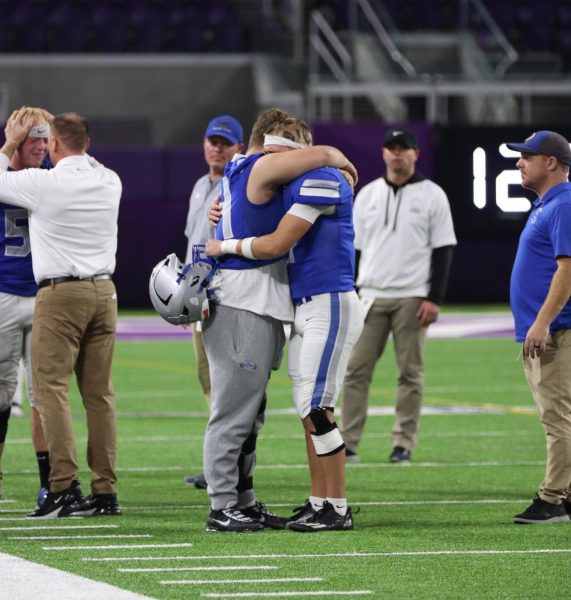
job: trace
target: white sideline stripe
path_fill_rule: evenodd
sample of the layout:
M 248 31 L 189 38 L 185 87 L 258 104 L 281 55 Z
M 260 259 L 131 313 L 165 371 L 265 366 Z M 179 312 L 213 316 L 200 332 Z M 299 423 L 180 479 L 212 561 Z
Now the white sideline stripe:
M 96 558 L 86 557 L 80 559 L 83 561 L 98 562 L 164 560 L 211 560 L 216 561 L 224 559 L 235 560 L 291 558 L 356 558 L 402 556 L 461 555 L 476 555 L 497 554 L 501 555 L 518 554 L 530 554 L 571 553 L 571 548 L 557 549 L 550 548 L 548 549 L 508 550 L 459 550 L 425 551 L 377 552 L 351 552 L 341 553 L 271 554 L 221 555 L 184 556 L 166 557 L 135 557 L 131 558 L 121 557 L 106 557 Z
M 337 591 L 334 590 L 318 590 L 314 591 L 284 592 L 249 592 L 227 593 L 202 593 L 201 596 L 215 598 L 238 598 L 243 597 L 247 598 L 260 597 L 296 597 L 319 596 L 325 596 L 329 597 L 334 596 L 345 596 L 368 595 L 373 594 L 372 590 Z
M 118 528 L 118 525 L 58 525 L 60 526 L 52 525 L 43 525 L 41 526 L 33 526 L 11 527 L 0 527 L 0 531 L 18 531 L 41 530 L 63 530 L 86 529 L 108 529 L 112 528 L 114 529 Z M 11 520 L 10 518 L 5 520 Z M 30 520 L 26 519 L 24 520 L 28 521 Z
M 186 567 L 146 568 L 118 568 L 117 572 L 128 572 L 133 573 L 137 572 L 141 573 L 146 572 L 167 572 L 212 571 L 232 571 L 236 570 L 240 571 L 245 570 L 275 570 L 279 568 L 275 566 L 266 565 L 252 566 L 236 565 L 234 566 L 216 566 L 194 567 Z M 174 558 L 169 558 L 169 560 L 174 560 Z M 162 557 L 166 559 L 168 557 Z
M 27 600 L 31 598 L 56 598 L 60 600 L 92 600 L 96 598 L 108 598 L 114 600 L 148 600 L 149 597 L 115 587 L 109 584 L 99 582 L 43 565 L 38 564 L 4 553 L 0 553 L 0 570 L 2 574 L 1 593 L 2 598 L 13 600 Z
M 6 538 L 12 540 L 63 540 L 86 539 L 115 539 L 138 538 L 152 538 L 154 535 L 146 534 L 118 534 L 114 535 L 111 534 L 107 535 L 72 535 L 54 536 L 50 535 L 44 536 L 16 536 Z
M 545 461 L 482 461 L 452 462 L 448 463 L 442 462 L 413 462 L 406 464 L 396 464 L 382 461 L 377 463 L 366 463 L 352 462 L 347 464 L 347 468 L 387 468 L 391 469 L 400 468 L 450 468 L 483 467 L 545 466 Z M 130 467 L 116 468 L 117 472 L 143 472 L 147 473 L 171 471 L 172 472 L 178 472 L 186 470 L 186 467 L 178 466 L 164 466 L 160 467 Z M 301 463 L 299 464 L 276 464 L 256 465 L 256 470 L 289 470 L 307 470 L 307 463 Z M 19 474 L 34 474 L 35 470 L 20 470 L 16 471 L 4 471 L 12 475 Z M 11 511 L 9 508 L 5 513 Z
M 457 432 L 452 431 L 432 432 L 423 432 L 423 438 L 456 437 L 516 437 L 534 435 L 538 434 L 538 430 L 523 430 L 519 429 L 516 431 L 479 431 Z M 204 435 L 191 435 L 189 436 L 151 436 L 147 438 L 143 436 L 129 437 L 119 439 L 120 443 L 158 443 L 203 441 Z M 269 434 L 261 433 L 258 440 L 283 440 L 304 438 L 303 431 L 299 433 L 283 434 Z M 366 434 L 368 438 L 381 439 L 390 438 L 392 434 L 390 432 L 382 433 L 371 432 Z M 10 445 L 27 445 L 32 443 L 29 438 L 10 439 Z M 529 407 L 512 407 L 510 408 L 525 411 L 537 410 L 531 406 Z M 375 416 L 374 411 L 383 407 L 372 407 L 372 412 L 368 412 L 370 416 Z M 16 502 L 14 500 L 0 500 L 0 503 Z M 76 443 L 86 442 L 86 439 L 78 439 Z
M 93 550 L 116 549 L 133 549 L 156 548 L 169 548 L 192 547 L 193 543 L 176 543 L 172 544 L 149 544 L 127 545 L 105 545 L 97 546 L 99 545 L 76 546 L 52 546 L 42 547 L 43 550 L 48 551 L 57 551 L 80 550 Z
M 0 499 L 0 504 L 7 503 L 11 503 L 15 502 L 15 500 L 9 499 Z
M 256 579 L 242 579 L 200 580 L 163 580 L 158 583 L 164 585 L 202 585 L 206 584 L 210 585 L 215 584 L 233 584 L 270 583 L 308 582 L 318 582 L 323 581 L 323 578 L 317 577 L 298 578 L 292 577 L 294 578 Z
M 436 500 L 414 501 L 378 501 L 362 502 L 352 499 L 352 504 L 362 506 L 390 506 L 413 505 L 468 504 L 515 504 L 525 502 L 529 502 L 529 498 L 522 498 L 520 499 L 493 499 L 471 500 Z M 187 505 L 162 505 L 160 510 L 203 510 L 209 507 L 208 503 L 203 504 Z M 156 511 L 158 507 L 150 505 L 145 506 L 133 506 L 127 507 L 131 510 L 150 511 Z M 270 503 L 269 506 L 277 508 L 291 508 L 294 503 Z
M 457 505 L 500 504 L 515 504 L 528 502 L 530 498 L 521 498 L 519 499 L 491 499 L 469 500 L 434 500 L 412 501 L 378 501 L 362 502 L 352 499 L 352 504 L 362 506 L 395 506 L 418 505 Z M 202 504 L 180 505 L 162 505 L 160 510 L 203 510 L 210 506 L 207 502 Z M 156 505 L 127 506 L 130 511 L 157 511 Z M 36 527 L 27 527 L 4 528 L 0 528 L 0 531 L 15 531 L 36 529 Z M 31 519 L 23 518 L 10 517 L 0 518 L 0 522 L 5 521 L 24 521 L 29 522 Z M 277 508 L 291 508 L 294 503 L 271 503 L 270 506 Z M 53 526 L 37 527 L 38 530 L 44 528 L 63 529 L 68 527 L 62 526 Z M 74 527 L 97 527 L 95 526 L 69 526 L 69 528 Z M 106 526 L 96 526 L 99 527 L 113 527 L 110 525 Z M 400 468 L 398 465 L 393 468 Z

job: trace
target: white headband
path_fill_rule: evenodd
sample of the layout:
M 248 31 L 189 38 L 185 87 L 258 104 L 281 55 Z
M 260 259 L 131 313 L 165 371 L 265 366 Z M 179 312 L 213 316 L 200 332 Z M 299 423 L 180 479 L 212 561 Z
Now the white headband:
M 306 148 L 306 145 L 295 142 L 284 137 L 265 134 L 264 137 L 264 146 L 274 145 L 283 146 L 291 148 L 296 149 Z
M 49 133 L 49 129 L 50 129 L 48 124 L 41 124 L 31 128 L 28 135 L 28 138 L 47 138 Z

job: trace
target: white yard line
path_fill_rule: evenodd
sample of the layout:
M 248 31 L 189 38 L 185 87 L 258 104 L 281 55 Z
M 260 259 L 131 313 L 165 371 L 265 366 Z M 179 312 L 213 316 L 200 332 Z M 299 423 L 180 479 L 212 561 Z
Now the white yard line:
M 429 432 L 423 432 L 423 438 L 440 437 L 519 437 L 533 435 L 538 435 L 538 429 L 528 430 L 523 430 L 519 429 L 516 431 L 511 430 L 505 431 L 496 430 L 488 431 L 473 431 L 459 432 L 451 431 Z M 146 436 L 121 437 L 120 443 L 141 443 L 145 444 L 154 443 L 169 443 L 190 442 L 194 441 L 201 442 L 205 439 L 203 435 L 191 435 L 189 436 Z M 298 433 L 276 434 L 260 434 L 258 440 L 283 440 L 303 438 L 303 432 Z M 366 437 L 377 439 L 391 438 L 391 432 L 382 433 L 368 432 Z M 31 444 L 30 438 L 10 438 L 10 445 L 24 445 Z M 516 409 L 524 411 L 536 411 L 535 407 L 531 406 L 511 407 L 511 409 Z M 370 407 L 369 415 L 374 416 L 377 408 L 381 411 L 382 407 Z M 5 503 L 14 502 L 14 500 L 0 500 L 0 504 Z M 86 442 L 86 439 L 78 439 L 76 443 Z
M 0 553 L 0 573 L 2 573 L 1 590 L 1 597 L 10 600 L 28 600 L 32 598 L 57 598 L 57 600 L 90 600 L 106 598 L 114 600 L 147 600 L 151 597 L 138 594 L 118 588 L 109 584 L 101 583 L 76 575 L 46 566 L 34 563 L 8 554 Z
M 0 527 L 0 531 L 19 531 L 42 530 L 65 530 L 88 529 L 114 529 L 118 528 L 118 525 L 58 525 L 60 526 L 52 525 L 42 525 L 38 526 L 7 527 Z M 11 520 L 10 518 L 5 520 Z
M 96 550 L 119 549 L 135 549 L 158 548 L 171 548 L 192 547 L 193 543 L 176 543 L 172 544 L 155 544 L 123 545 L 109 545 L 65 546 L 51 546 L 42 547 L 43 550 L 48 551 L 59 551 L 82 550 Z
M 155 567 L 149 568 L 117 568 L 118 572 L 142 573 L 155 572 L 193 572 L 198 571 L 202 572 L 207 571 L 232 571 L 255 570 L 275 570 L 279 568 L 277 566 L 263 565 L 250 566 L 240 565 L 233 565 L 231 566 L 216 566 L 194 567 L 171 567 L 159 568 Z
M 375 593 L 371 590 L 358 590 L 348 591 L 326 590 L 317 590 L 315 591 L 306 591 L 290 592 L 286 591 L 282 592 L 248 592 L 226 593 L 202 593 L 201 597 L 220 598 L 243 598 L 266 597 L 296 597 L 319 596 L 333 597 L 336 596 L 346 596 L 369 595 Z
M 322 582 L 324 578 L 318 577 L 297 578 L 293 577 L 294 578 L 256 579 L 240 579 L 200 580 L 165 580 L 159 581 L 160 584 L 165 585 L 201 585 L 226 584 L 230 584 L 234 585 L 239 584 L 266 583 L 280 583 L 303 582 Z
M 352 504 L 362 506 L 384 506 L 419 505 L 476 504 L 517 504 L 523 502 L 528 502 L 530 498 L 522 498 L 518 499 L 491 499 L 469 500 L 435 500 L 413 501 L 380 501 L 360 502 L 352 498 Z M 210 506 L 206 503 L 202 504 L 182 505 L 169 505 L 161 506 L 161 510 L 202 510 Z M 131 510 L 151 511 L 156 511 L 156 506 L 152 505 L 130 506 Z M 292 507 L 292 503 L 270 503 L 269 506 L 276 508 L 288 507 Z
M 151 538 L 155 536 L 149 534 L 111 534 L 107 535 L 66 535 L 60 536 L 56 535 L 36 536 L 15 536 L 6 538 L 9 540 L 43 540 L 47 541 L 52 540 L 64 540 L 87 539 L 117 539 L 140 538 Z
M 382 501 L 360 502 L 352 498 L 352 504 L 362 506 L 395 506 L 418 505 L 463 505 L 496 504 L 518 504 L 524 502 L 528 502 L 530 498 L 522 498 L 518 499 L 490 499 L 468 500 L 434 500 L 412 501 Z M 36 529 L 60 529 L 108 527 L 118 527 L 109 525 L 91 526 L 68 526 L 60 525 L 62 526 L 26 527 L 28 526 L 5 528 L 7 527 L 0 527 L 0 531 L 20 531 Z M 162 505 L 160 510 L 206 510 L 209 506 L 208 502 L 203 503 L 180 505 Z M 127 509 L 131 511 L 151 511 L 156 512 L 157 508 L 156 505 L 135 505 L 131 506 L 127 505 Z M 0 517 L 0 522 L 33 522 L 33 519 L 17 517 Z M 270 503 L 270 506 L 276 508 L 290 508 L 296 503 Z M 402 468 L 406 468 L 401 465 L 388 465 L 394 469 Z M 536 462 L 533 466 L 539 466 L 545 463 Z M 18 509 L 13 512 L 20 512 Z
M 396 464 L 384 462 L 379 462 L 369 463 L 351 462 L 347 464 L 347 468 L 388 468 L 392 469 L 397 468 L 455 468 L 490 467 L 537 466 L 545 465 L 545 461 L 478 461 L 456 462 L 413 462 L 406 464 Z M 144 473 L 165 472 L 167 471 L 174 472 L 186 471 L 189 467 L 175 466 L 160 466 L 156 467 L 125 467 L 116 469 L 119 472 L 140 472 Z M 275 464 L 257 465 L 256 470 L 307 470 L 307 463 L 301 463 L 297 464 Z M 10 474 L 33 474 L 34 470 L 20 470 L 8 472 Z M 14 512 L 14 509 L 9 509 L 3 512 Z
M 247 554 L 182 556 L 168 557 L 102 557 L 98 558 L 92 557 L 83 557 L 80 561 L 99 562 L 136 561 L 188 560 L 190 561 L 247 560 L 293 558 L 356 558 L 401 556 L 462 555 L 481 555 L 540 554 L 571 554 L 571 548 L 556 549 L 549 548 L 547 549 L 507 550 L 446 550 L 424 551 L 376 552 L 317 553 L 273 554 Z

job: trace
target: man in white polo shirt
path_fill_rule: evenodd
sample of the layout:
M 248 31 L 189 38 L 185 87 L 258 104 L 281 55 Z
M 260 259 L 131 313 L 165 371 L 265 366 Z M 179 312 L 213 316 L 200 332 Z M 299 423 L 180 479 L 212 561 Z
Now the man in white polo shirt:
M 32 331 L 33 387 L 50 455 L 51 469 L 49 480 L 50 490 L 44 503 L 29 516 L 44 518 L 73 515 L 118 515 L 120 511 L 117 501 L 115 463 L 116 447 L 115 400 L 111 377 L 111 369 L 116 327 L 117 297 L 111 275 L 114 271 L 117 242 L 117 219 L 122 186 L 117 174 L 101 165 L 86 154 L 89 143 L 87 120 L 74 112 L 49 117 L 48 149 L 54 169 L 24 169 L 17 172 L 6 172 L 9 160 L 32 126 L 32 121 L 24 108 L 12 114 L 5 128 L 6 142 L 0 150 L 0 200 L 28 210 L 33 269 L 38 288 Z M 90 497 L 84 498 L 77 480 L 78 464 L 68 392 L 69 383 L 74 371 L 86 411 L 88 432 L 87 461 L 92 472 Z
M 448 200 L 441 188 L 414 170 L 420 152 L 416 138 L 411 132 L 401 129 L 387 131 L 381 153 L 386 166 L 386 175 L 369 183 L 356 196 L 354 208 L 355 245 L 358 252 L 358 266 L 357 287 L 367 312 L 364 328 L 349 361 L 343 389 L 342 431 L 346 446 L 347 460 L 355 460 L 366 420 L 369 389 L 376 363 L 383 353 L 388 337 L 392 332 L 399 375 L 395 410 L 396 416 L 392 432 L 392 451 L 388 460 L 395 463 L 410 461 L 412 449 L 417 445 L 424 378 L 424 345 L 428 326 L 437 320 L 445 292 L 453 250 L 456 241 Z

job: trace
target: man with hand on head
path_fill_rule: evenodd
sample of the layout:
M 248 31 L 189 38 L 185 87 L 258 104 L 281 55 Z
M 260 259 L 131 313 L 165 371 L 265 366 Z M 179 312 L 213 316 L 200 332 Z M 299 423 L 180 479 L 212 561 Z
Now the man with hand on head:
M 50 467 L 49 456 L 32 387 L 31 344 L 32 323 L 37 285 L 34 279 L 28 222 L 28 212 L 24 208 L 0 202 L 0 462 L 5 441 L 10 413 L 19 377 L 19 364 L 23 363 L 27 388 L 27 394 L 31 409 L 32 439 L 37 460 L 40 478 L 40 487 L 37 500 L 40 507 L 48 493 Z M 47 158 L 49 125 L 43 109 L 28 108 L 25 113 L 31 120 L 31 128 L 27 136 L 17 147 L 11 157 L 8 170 L 13 171 L 52 166 Z M 2 496 L 2 473 L 0 464 L 0 496 Z
M 233 116 L 223 115 L 214 118 L 209 122 L 205 132 L 203 143 L 204 158 L 208 166 L 208 173 L 197 180 L 191 192 L 185 234 L 188 239 L 188 244 L 185 264 L 193 261 L 192 251 L 193 245 L 202 245 L 213 236 L 214 230 L 209 223 L 207 214 L 209 206 L 213 204 L 221 194 L 221 182 L 226 164 L 232 159 L 235 154 L 244 151 L 242 126 Z M 193 342 L 197 364 L 198 379 L 209 410 L 211 403 L 211 387 L 208 361 L 203 342 L 201 322 L 192 323 Z M 207 483 L 203 472 L 196 475 L 189 475 L 184 478 L 185 484 L 200 489 L 206 489 Z
M 520 238 L 510 282 L 510 301 L 515 323 L 515 341 L 523 344 L 524 372 L 539 412 L 539 416 L 546 434 L 547 460 L 545 474 L 536 497 L 527 509 L 513 518 L 515 524 L 546 524 L 570 521 L 571 507 L 571 220 L 571 184 L 568 180 L 571 161 L 569 142 L 560 134 L 550 131 L 537 131 L 522 143 L 508 143 L 507 147 L 522 154 L 515 166 L 520 170 L 523 188 L 534 191 L 537 196 Z
M 7 172 L 8 163 L 16 149 L 29 134 L 33 121 L 24 108 L 11 115 L 5 127 L 6 142 L 0 150 L 0 200 L 28 210 L 34 276 L 39 288 L 33 321 L 32 342 L 33 386 L 50 454 L 50 490 L 43 505 L 29 516 L 41 518 L 65 516 L 117 515 L 121 512 L 117 501 L 115 464 L 116 452 L 115 398 L 111 378 L 111 370 L 116 328 L 117 298 L 112 278 L 117 244 L 117 218 L 122 186 L 118 176 L 85 153 L 90 143 L 86 118 L 74 113 L 59 114 L 51 119 L 48 140 L 49 155 L 54 166 L 52 170 L 26 169 L 16 172 Z M 87 417 L 87 461 L 92 472 L 90 497 L 84 498 L 79 486 L 77 457 L 68 392 L 70 380 L 74 371 Z

